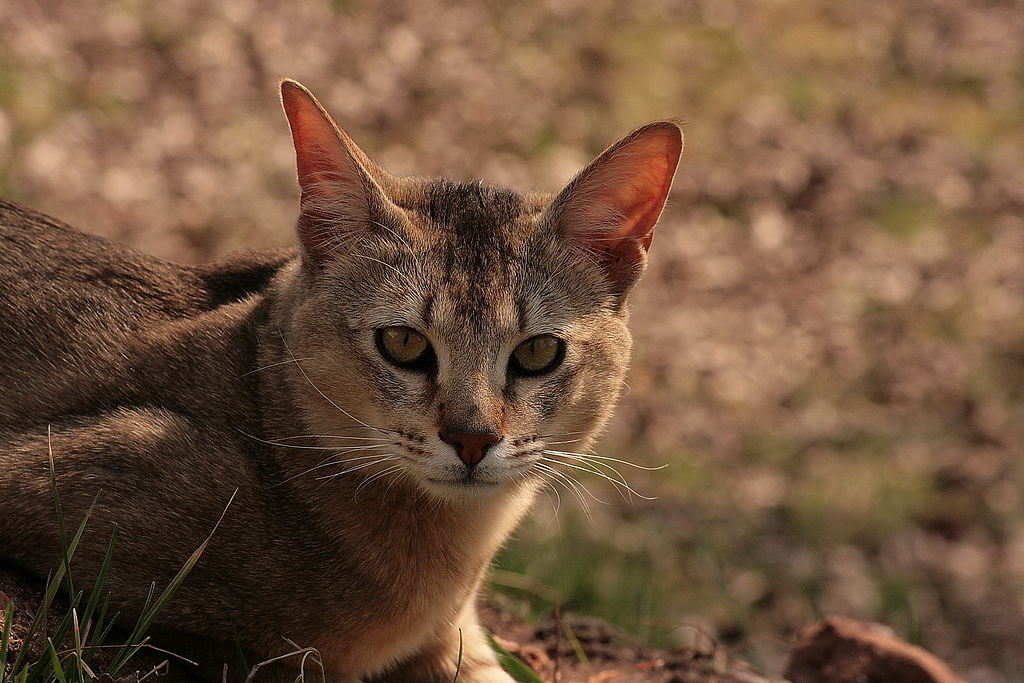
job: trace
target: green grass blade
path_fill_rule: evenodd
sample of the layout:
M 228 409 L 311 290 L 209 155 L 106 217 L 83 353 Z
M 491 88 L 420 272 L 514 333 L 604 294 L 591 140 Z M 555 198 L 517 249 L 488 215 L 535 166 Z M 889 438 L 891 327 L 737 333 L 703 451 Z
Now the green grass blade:
M 46 638 L 57 643 L 63 643 L 72 627 L 73 616 L 82 596 L 81 591 L 71 602 L 69 610 L 64 616 L 53 635 Z M 28 679 L 29 683 L 34 683 L 37 681 L 47 681 L 45 677 L 48 671 L 48 664 L 46 659 L 42 659 L 30 669 Z
M 0 632 L 0 681 L 6 680 L 6 668 L 9 649 L 10 635 L 14 609 L 14 600 L 8 600 L 4 614 L 4 622 L 2 632 Z
M 114 527 L 106 553 L 98 575 L 94 584 L 84 612 L 82 616 L 82 622 L 87 623 L 91 620 L 101 597 L 105 586 L 109 568 L 112 563 L 112 558 L 117 536 L 117 527 Z
M 156 589 L 156 583 L 151 581 L 140 615 L 139 620 L 136 625 L 138 628 L 138 624 L 141 623 L 143 615 L 147 613 L 152 602 Z
M 66 612 L 57 629 L 52 637 L 55 643 L 62 644 L 65 640 L 67 635 L 72 631 L 73 621 L 76 617 L 76 612 L 83 596 L 81 591 L 71 599 L 68 612 Z
M 523 662 L 500 646 L 491 634 L 487 634 L 487 639 L 490 647 L 495 653 L 502 668 L 515 680 L 521 683 L 544 683 L 544 681 Z
M 66 565 L 62 563 L 47 583 L 47 587 L 43 601 L 40 605 L 30 625 L 23 642 L 27 645 L 31 640 L 40 626 L 44 624 L 51 604 L 61 584 Z M 68 554 L 69 559 L 74 555 L 96 503 L 95 498 L 87 511 L 74 538 L 69 545 Z M 18 672 L 28 647 L 23 646 L 12 668 L 12 672 Z
M 52 640 L 48 638 L 47 641 L 47 647 L 51 663 L 53 676 L 60 683 L 67 683 L 67 679 L 64 673 L 58 656 Z
M 109 601 L 109 591 L 105 596 L 98 619 L 92 620 L 106 584 L 107 577 L 112 560 L 113 551 L 116 543 L 117 529 L 116 526 L 112 533 L 105 557 L 96 580 L 93 586 L 82 620 L 93 635 L 91 647 L 85 650 L 83 664 L 89 667 L 98 648 L 104 644 L 108 630 L 104 630 L 104 619 Z
M 68 553 L 68 546 L 63 511 L 60 500 L 55 471 L 55 466 L 51 441 L 51 429 L 48 424 L 47 433 L 48 459 L 51 487 L 57 518 L 59 544 L 61 553 L 61 558 L 65 568 L 65 578 L 68 595 L 75 595 L 72 577 L 70 570 L 70 557 Z
M 83 648 L 83 640 L 76 608 L 71 610 L 73 626 L 72 624 L 72 630 L 74 647 L 75 671 L 78 683 L 86 683 L 85 678 L 85 670 L 83 667 L 83 660 L 82 656 Z
M 562 622 L 563 630 L 578 660 L 585 666 L 589 666 L 589 660 L 580 642 L 572 628 L 567 622 Z
M 240 666 L 240 671 L 246 672 L 250 670 L 245 652 L 240 638 L 234 625 L 232 625 L 233 641 Z
M 120 613 L 116 611 L 107 622 L 106 617 L 109 604 L 109 592 L 101 609 L 100 617 L 97 622 L 96 631 L 98 634 L 94 642 L 98 645 L 102 645 L 106 642 L 109 635 L 115 626 L 118 617 Z M 91 665 L 96 652 L 100 649 L 95 647 L 87 652 L 87 663 Z
M 118 651 L 118 653 L 110 667 L 109 673 L 113 674 L 131 658 L 141 647 L 141 643 L 136 643 L 142 636 L 146 630 L 144 623 L 147 615 L 150 609 L 156 589 L 156 583 L 152 582 L 149 587 L 143 606 L 129 637 L 126 639 L 124 644 Z
M 143 612 L 125 647 L 118 654 L 108 671 L 112 675 L 116 674 L 139 649 L 141 645 L 134 646 L 130 645 L 141 638 L 143 634 L 149 630 L 155 620 L 194 567 L 213 538 L 238 492 L 237 488 L 226 505 L 220 517 L 207 537 L 186 561 L 157 599 L 154 604 Z
M 114 675 L 122 668 L 142 649 L 148 645 L 150 639 L 148 636 L 140 639 L 136 638 L 129 638 L 124 646 L 119 651 L 117 659 L 108 669 L 108 673 Z M 138 640 L 138 642 L 133 641 Z
M 116 612 L 110 617 L 109 622 L 105 621 L 105 618 L 109 601 L 109 596 L 104 602 L 97 628 L 102 624 L 103 627 L 99 634 L 97 641 L 101 643 L 105 643 L 111 631 L 115 626 L 117 619 L 120 615 L 120 613 Z

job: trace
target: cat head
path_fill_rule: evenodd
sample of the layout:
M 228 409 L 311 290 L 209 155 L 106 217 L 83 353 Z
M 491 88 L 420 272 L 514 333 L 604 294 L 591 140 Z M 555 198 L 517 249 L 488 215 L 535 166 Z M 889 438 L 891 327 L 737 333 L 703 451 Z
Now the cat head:
M 458 502 L 559 477 L 559 462 L 572 462 L 560 452 L 581 451 L 607 420 L 622 386 L 631 346 L 625 306 L 629 292 L 644 270 L 654 228 L 664 206 L 682 147 L 682 135 L 675 123 L 659 122 L 642 127 L 610 146 L 555 195 L 520 193 L 475 182 L 393 177 L 372 162 L 301 84 L 284 80 L 281 95 L 295 145 L 302 202 L 297 227 L 303 259 L 285 336 L 300 371 L 292 374 L 311 429 L 326 437 L 358 437 L 350 442 L 366 448 L 345 459 L 346 472 L 361 466 L 365 475 L 406 480 L 434 496 Z

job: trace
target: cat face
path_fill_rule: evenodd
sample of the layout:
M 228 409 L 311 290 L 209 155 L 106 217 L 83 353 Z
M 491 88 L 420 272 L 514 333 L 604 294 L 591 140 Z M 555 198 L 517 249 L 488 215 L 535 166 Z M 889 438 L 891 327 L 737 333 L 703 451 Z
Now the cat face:
M 681 137 L 675 124 L 652 124 L 611 147 L 556 196 L 520 193 L 473 183 L 391 177 L 371 163 L 302 87 L 286 81 L 282 90 L 296 146 L 303 200 L 298 229 L 304 252 L 303 293 L 293 304 L 291 336 L 302 370 L 297 387 L 317 434 L 363 437 L 367 455 L 356 455 L 370 476 L 405 478 L 434 496 L 449 500 L 475 498 L 561 476 L 562 452 L 581 451 L 607 419 L 622 386 L 631 344 L 625 321 L 625 297 L 643 269 L 653 227 L 660 214 L 681 149 Z

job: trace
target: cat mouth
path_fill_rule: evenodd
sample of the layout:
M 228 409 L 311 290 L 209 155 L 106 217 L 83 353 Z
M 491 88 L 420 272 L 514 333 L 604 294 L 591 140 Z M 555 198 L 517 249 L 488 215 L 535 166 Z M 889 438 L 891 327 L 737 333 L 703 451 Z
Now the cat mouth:
M 443 479 L 429 478 L 430 483 L 457 488 L 484 488 L 497 486 L 498 482 L 494 481 L 490 481 L 467 477 L 460 479 Z

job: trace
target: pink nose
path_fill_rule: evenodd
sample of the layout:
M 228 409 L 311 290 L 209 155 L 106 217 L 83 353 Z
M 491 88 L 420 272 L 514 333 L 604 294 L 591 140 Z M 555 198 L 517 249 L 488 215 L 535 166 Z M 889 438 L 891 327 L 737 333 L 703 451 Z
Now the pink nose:
M 489 447 L 499 442 L 503 438 L 501 435 L 489 432 L 472 432 L 446 431 L 439 434 L 442 440 L 454 446 L 458 456 L 467 466 L 472 467 L 482 460 Z

